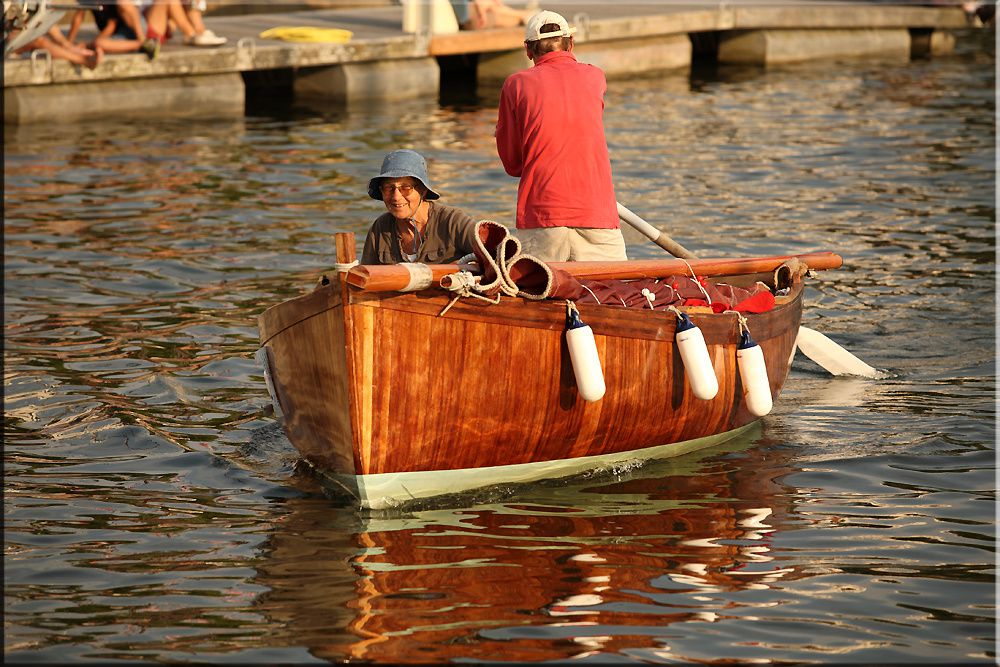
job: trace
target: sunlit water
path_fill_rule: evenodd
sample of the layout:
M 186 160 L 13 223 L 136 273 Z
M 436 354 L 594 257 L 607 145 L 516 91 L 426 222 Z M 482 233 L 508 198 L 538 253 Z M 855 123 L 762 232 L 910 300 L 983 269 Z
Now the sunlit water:
M 271 415 L 262 373 L 255 363 L 256 318 L 266 307 L 309 290 L 332 263 L 334 231 L 363 233 L 381 205 L 365 197 L 365 185 L 389 149 L 412 146 L 430 157 L 433 183 L 449 203 L 510 225 L 516 184 L 503 173 L 494 149 L 495 100 L 441 105 L 432 100 L 337 112 L 255 113 L 231 122 L 145 121 L 4 129 L 5 657 L 15 661 L 305 662 L 314 661 L 536 661 L 573 658 L 643 662 L 994 662 L 995 347 L 995 70 L 993 32 L 962 37 L 956 56 L 903 63 L 819 63 L 767 70 L 739 69 L 611 82 L 605 118 L 619 200 L 701 255 L 747 256 L 828 249 L 844 255 L 844 268 L 819 274 L 808 289 L 805 320 L 889 375 L 880 381 L 831 377 L 799 358 L 773 413 L 747 436 L 704 453 L 586 478 L 499 491 L 452 506 L 392 515 L 370 515 L 328 498 L 308 475 Z M 630 256 L 657 257 L 661 252 L 629 229 Z

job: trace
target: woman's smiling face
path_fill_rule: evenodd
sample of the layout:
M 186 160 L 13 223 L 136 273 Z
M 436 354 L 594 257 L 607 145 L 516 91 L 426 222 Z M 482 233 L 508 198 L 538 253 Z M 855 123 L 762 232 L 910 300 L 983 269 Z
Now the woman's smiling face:
M 378 185 L 384 203 L 388 211 L 398 220 L 404 220 L 410 218 L 416 211 L 424 194 L 418 180 L 412 177 L 402 177 L 398 178 L 386 178 Z

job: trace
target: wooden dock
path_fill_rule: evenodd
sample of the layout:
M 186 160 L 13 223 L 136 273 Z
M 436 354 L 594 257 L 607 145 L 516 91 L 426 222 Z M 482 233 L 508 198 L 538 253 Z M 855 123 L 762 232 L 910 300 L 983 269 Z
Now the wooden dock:
M 44 52 L 4 61 L 4 122 L 19 123 L 142 114 L 213 116 L 243 114 L 248 79 L 268 73 L 282 73 L 292 81 L 293 95 L 339 102 L 404 99 L 440 90 L 443 59 L 459 59 L 472 69 L 480 86 L 498 86 L 507 75 L 530 64 L 523 54 L 521 28 L 469 31 L 441 34 L 403 32 L 403 6 L 388 5 L 352 8 L 205 17 L 207 25 L 230 41 L 215 50 L 183 46 L 177 37 L 165 43 L 155 61 L 140 54 L 109 55 L 95 71 L 48 58 Z M 581 60 L 601 66 L 610 79 L 653 71 L 689 68 L 694 59 L 702 57 L 725 63 L 772 66 L 795 61 L 852 57 L 885 57 L 905 59 L 947 53 L 953 48 L 955 32 L 970 28 L 970 20 L 959 6 L 924 6 L 830 2 L 735 1 L 682 4 L 673 2 L 617 3 L 591 2 L 545 2 L 544 7 L 564 14 L 578 28 L 576 53 Z M 264 30 L 280 26 L 339 28 L 354 33 L 347 43 L 297 43 L 259 37 Z

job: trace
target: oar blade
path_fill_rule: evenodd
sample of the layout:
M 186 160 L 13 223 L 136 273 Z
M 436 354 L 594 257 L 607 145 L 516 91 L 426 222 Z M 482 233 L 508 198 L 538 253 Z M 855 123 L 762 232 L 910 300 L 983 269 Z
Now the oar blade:
M 803 354 L 833 375 L 853 375 L 870 378 L 877 378 L 881 376 L 880 372 L 845 349 L 820 332 L 800 325 L 796 340 L 797 347 Z

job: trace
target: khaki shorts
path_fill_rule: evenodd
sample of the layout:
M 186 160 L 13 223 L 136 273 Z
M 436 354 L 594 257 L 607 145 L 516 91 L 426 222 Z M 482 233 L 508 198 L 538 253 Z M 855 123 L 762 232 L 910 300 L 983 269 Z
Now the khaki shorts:
M 620 229 L 602 229 L 555 227 L 532 229 L 516 229 L 516 236 L 522 244 L 522 252 L 532 255 L 543 261 L 627 261 L 625 243 Z

